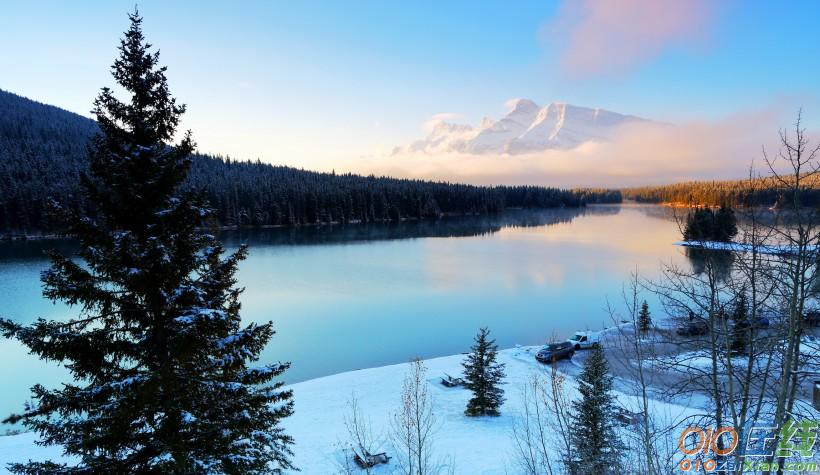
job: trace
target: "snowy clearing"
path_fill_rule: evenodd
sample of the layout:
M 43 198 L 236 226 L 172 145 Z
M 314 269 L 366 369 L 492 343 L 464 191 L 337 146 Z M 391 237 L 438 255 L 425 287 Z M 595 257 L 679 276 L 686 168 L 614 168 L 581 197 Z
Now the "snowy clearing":
M 347 437 L 344 422 L 351 396 L 355 395 L 364 416 L 371 420 L 374 432 L 385 440 L 383 447 L 392 457 L 396 455 L 386 439 L 390 416 L 399 406 L 402 381 L 409 368 L 408 363 L 347 372 L 290 385 L 294 392 L 295 414 L 284 422 L 284 427 L 296 440 L 294 462 L 305 474 L 338 474 L 338 461 L 342 453 L 342 447 Z M 500 417 L 470 418 L 462 414 L 470 395 L 464 388 L 446 388 L 438 382 L 445 373 L 455 376 L 461 374 L 461 365 L 464 355 L 456 355 L 426 360 L 427 378 L 439 426 L 435 438 L 435 457 L 453 457 L 456 474 L 500 474 L 517 473 L 512 437 L 512 422 L 522 408 L 522 388 L 532 375 L 541 374 L 549 367 L 536 362 L 532 356 L 539 347 L 518 347 L 499 351 L 499 361 L 506 365 L 505 402 Z M 60 449 L 35 445 L 36 435 L 27 433 L 0 438 L 0 471 L 5 472 L 6 463 L 30 459 L 59 458 Z M 652 411 L 667 420 L 679 420 L 697 412 L 697 408 L 690 408 L 654 401 Z M 620 404 L 628 409 L 635 408 L 636 399 L 622 392 L 616 392 Z M 578 369 L 576 362 L 560 361 L 558 366 L 562 373 L 575 373 Z M 396 466 L 392 463 L 378 468 L 374 473 L 387 473 Z M 573 397 L 575 389 L 570 385 Z

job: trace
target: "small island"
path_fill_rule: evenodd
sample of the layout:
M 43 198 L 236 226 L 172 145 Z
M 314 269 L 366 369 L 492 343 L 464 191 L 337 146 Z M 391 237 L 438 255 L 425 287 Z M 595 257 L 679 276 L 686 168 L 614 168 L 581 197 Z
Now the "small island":
M 716 211 L 707 207 L 697 208 L 688 213 L 683 234 L 684 241 L 691 242 L 708 241 L 725 243 L 729 243 L 738 234 L 737 222 L 734 210 L 723 203 Z

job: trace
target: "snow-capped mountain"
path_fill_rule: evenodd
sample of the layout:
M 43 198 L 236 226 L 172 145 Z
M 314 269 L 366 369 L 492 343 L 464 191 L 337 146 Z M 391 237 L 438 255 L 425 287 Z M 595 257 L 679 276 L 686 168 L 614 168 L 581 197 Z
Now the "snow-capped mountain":
M 535 152 L 550 149 L 570 149 L 590 141 L 608 141 L 620 126 L 637 122 L 649 122 L 644 119 L 600 109 L 582 107 L 561 103 L 552 103 L 542 107 L 528 99 L 516 99 L 509 102 L 510 113 L 496 121 L 485 117 L 478 127 L 444 121 L 435 122 L 428 137 L 403 147 L 396 147 L 393 153 L 413 152 L 440 153 L 444 152 L 485 153 L 516 153 Z

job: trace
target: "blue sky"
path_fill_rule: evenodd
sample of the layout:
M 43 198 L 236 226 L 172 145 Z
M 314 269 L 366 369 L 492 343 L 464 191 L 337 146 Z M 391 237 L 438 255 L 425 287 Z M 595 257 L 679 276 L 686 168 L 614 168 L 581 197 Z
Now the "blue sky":
M 619 67 L 591 66 L 580 73 L 567 70 L 567 56 L 584 57 L 583 25 L 567 21 L 567 4 L 555 1 L 495 2 L 249 1 L 139 2 L 148 39 L 161 49 L 173 91 L 190 108 L 183 124 L 193 130 L 201 150 L 312 168 L 364 168 L 356 159 L 373 156 L 423 136 L 422 124 L 436 113 L 458 113 L 464 122 L 475 123 L 483 116 L 501 116 L 507 99 L 524 96 L 542 104 L 558 100 L 671 122 L 711 122 L 778 106 L 785 123 L 799 105 L 804 106 L 808 125 L 816 126 L 820 112 L 820 35 L 815 24 L 820 15 L 820 1 L 783 1 L 703 2 L 671 38 L 648 27 L 646 43 L 658 44 Z M 134 2 L 106 1 L 3 1 L 0 5 L 0 88 L 87 115 L 98 89 L 112 82 L 108 71 Z M 612 56 L 631 46 L 617 37 L 624 25 L 602 34 Z M 617 19 L 630 30 L 664 22 L 646 14 Z M 584 0 L 580 3 L 596 9 L 601 0 Z

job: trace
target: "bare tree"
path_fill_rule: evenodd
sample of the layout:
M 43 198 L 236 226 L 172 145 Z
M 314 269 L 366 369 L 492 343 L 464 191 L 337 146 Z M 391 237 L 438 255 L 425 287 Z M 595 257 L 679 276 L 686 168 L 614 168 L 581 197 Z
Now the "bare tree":
M 653 369 L 657 361 L 656 347 L 665 345 L 663 329 L 653 325 L 645 332 L 640 316 L 642 305 L 640 291 L 642 287 L 637 270 L 631 273 L 629 282 L 624 287 L 622 294 L 624 312 L 618 312 L 608 301 L 607 310 L 611 319 L 616 325 L 613 337 L 606 340 L 605 348 L 610 349 L 608 358 L 614 371 L 625 376 L 620 389 L 635 397 L 635 404 L 624 408 L 624 417 L 628 422 L 624 435 L 637 443 L 628 443 L 625 461 L 632 465 L 628 472 L 655 475 L 675 472 L 674 458 L 677 448 L 668 442 L 680 423 L 673 416 L 660 411 L 656 399 L 660 397 L 656 388 L 664 384 Z
M 688 325 L 705 325 L 705 335 L 669 335 L 668 342 L 678 348 L 677 352 L 656 365 L 673 378 L 668 386 L 676 396 L 706 395 L 711 405 L 708 411 L 690 419 L 687 423 L 713 427 L 734 426 L 739 438 L 743 438 L 747 420 L 756 420 L 765 412 L 767 384 L 776 370 L 772 365 L 774 361 L 770 333 L 760 331 L 757 323 L 767 311 L 771 284 L 767 275 L 770 270 L 768 254 L 763 253 L 762 226 L 755 215 L 743 225 L 738 250 L 704 250 L 698 257 L 699 263 L 690 270 L 680 266 L 666 265 L 661 279 L 646 286 L 657 293 L 669 314 L 676 315 L 684 328 Z M 731 455 L 738 470 L 742 469 L 743 450 L 737 450 Z M 735 314 L 741 306 L 747 310 L 741 320 Z M 744 350 L 739 352 L 736 346 L 738 337 L 742 337 Z M 721 450 L 728 441 L 721 437 L 716 443 Z M 708 364 L 703 364 L 704 356 Z
M 377 453 L 382 444 L 382 437 L 375 434 L 370 419 L 363 415 L 357 398 L 354 393 L 348 402 L 348 411 L 344 418 L 344 423 L 349 440 L 342 444 L 342 458 L 336 462 L 341 473 L 346 474 L 360 473 L 362 471 L 368 475 L 372 473 L 372 467 L 366 466 L 360 467 L 355 463 L 356 458 L 364 461 L 368 460 L 368 456 Z
M 438 428 L 437 422 L 433 408 L 434 401 L 428 390 L 426 379 L 426 369 L 422 360 L 416 359 L 410 362 L 410 371 L 405 377 L 402 388 L 400 409 L 392 416 L 390 431 L 390 436 L 397 453 L 396 460 L 401 474 L 408 475 L 433 475 L 453 470 L 452 460 L 444 459 L 435 459 L 434 454 L 434 436 Z
M 780 283 L 775 288 L 775 295 L 782 307 L 780 358 L 782 367 L 780 384 L 775 396 L 773 422 L 774 426 L 781 427 L 801 408 L 796 406 L 798 393 L 806 378 L 806 373 L 802 370 L 801 343 L 805 328 L 805 316 L 810 306 L 816 305 L 818 270 L 818 246 L 820 242 L 820 217 L 816 208 L 803 206 L 803 197 L 807 192 L 810 183 L 820 173 L 819 144 L 811 146 L 802 124 L 801 110 L 795 123 L 793 136 L 784 130 L 780 131 L 780 150 L 773 156 L 768 155 L 764 148 L 764 157 L 772 177 L 783 191 L 787 205 L 781 209 L 770 229 L 788 250 L 779 256 L 779 264 L 774 281 Z M 781 474 L 785 459 L 772 456 L 769 461 L 777 459 Z M 773 442 L 778 443 L 780 432 Z M 782 166 L 787 172 L 780 172 Z
M 513 462 L 524 475 L 548 475 L 566 473 L 564 462 L 571 450 L 569 438 L 571 402 L 566 390 L 566 377 L 552 365 L 549 371 L 541 374 L 533 374 L 521 387 L 522 406 L 520 412 L 514 417 L 511 433 L 514 447 Z
M 771 241 L 773 234 L 772 228 L 765 223 L 770 222 L 771 212 L 761 207 L 756 200 L 764 180 L 755 174 L 754 168 L 750 167 L 744 193 L 750 198 L 738 212 L 741 216 L 739 240 L 743 250 L 737 254 L 727 287 L 734 309 L 731 327 L 727 319 L 722 320 L 719 330 L 725 337 L 725 344 L 719 353 L 724 372 L 727 418 L 735 429 L 739 439 L 745 440 L 748 421 L 759 421 L 768 406 L 767 390 L 777 369 L 774 364 L 778 337 L 778 330 L 762 330 L 758 322 L 768 320 L 767 315 L 775 320 L 776 311 L 770 306 L 775 285 L 771 279 L 777 266 L 771 255 L 767 253 L 767 243 Z M 742 459 L 746 453 L 741 449 L 733 454 L 737 474 L 742 473 Z
M 737 243 L 728 250 L 714 250 L 708 242 L 696 243 L 703 249 L 687 253 L 698 261 L 691 270 L 670 264 L 664 266 L 662 277 L 646 286 L 659 296 L 669 314 L 679 316 L 685 325 L 688 319 L 704 322 L 708 330 L 704 335 L 671 336 L 679 348 L 677 357 L 666 359 L 667 373 L 679 375 L 670 387 L 679 394 L 702 394 L 708 396 L 711 406 L 709 411 L 699 417 L 699 422 L 713 426 L 734 425 L 740 440 L 745 440 L 745 430 L 750 426 L 761 425 L 782 427 L 789 418 L 809 415 L 807 376 L 814 357 L 805 353 L 806 314 L 817 308 L 818 278 L 818 247 L 820 243 L 820 215 L 815 207 L 802 206 L 803 197 L 820 172 L 819 146 L 810 147 L 798 114 L 794 134 L 780 132 L 781 150 L 774 156 L 764 155 L 770 177 L 762 178 L 750 170 L 747 188 L 740 193 L 741 198 L 759 196 L 760 187 L 775 188 L 780 195 L 777 206 L 771 210 L 762 209 L 755 202 L 741 200 L 742 209 L 741 232 Z M 732 454 L 738 474 L 742 469 L 741 458 L 745 455 L 742 447 Z M 767 460 L 783 467 L 786 458 L 773 455 Z M 703 365 L 701 355 L 708 357 L 709 367 Z M 721 449 L 726 440 L 719 438 L 717 446 Z
M 336 466 L 338 475 L 355 475 L 360 473 L 362 469 L 355 462 L 355 454 L 351 445 L 343 443 L 338 443 L 340 450 L 334 462 Z M 365 473 L 369 473 L 369 470 Z

